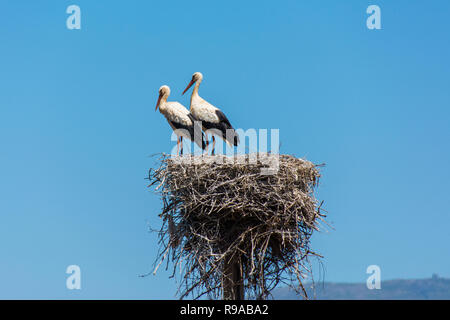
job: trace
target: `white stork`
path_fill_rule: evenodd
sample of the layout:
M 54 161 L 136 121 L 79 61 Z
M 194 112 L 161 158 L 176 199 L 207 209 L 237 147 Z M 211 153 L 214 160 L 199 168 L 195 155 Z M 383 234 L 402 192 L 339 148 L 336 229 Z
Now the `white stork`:
M 212 155 L 214 155 L 215 145 L 214 133 L 219 136 L 231 146 L 237 146 L 239 143 L 239 137 L 227 118 L 223 112 L 200 97 L 198 91 L 201 81 L 202 83 L 203 76 L 199 71 L 193 74 L 191 81 L 183 92 L 183 95 L 195 82 L 195 86 L 191 95 L 190 112 L 195 118 L 202 122 L 202 127 L 206 134 L 206 139 L 208 142 L 208 132 L 211 133 L 213 142 Z
M 178 102 L 168 102 L 167 100 L 170 94 L 170 88 L 164 84 L 159 90 L 159 95 L 155 110 L 155 111 L 159 108 L 160 113 L 164 115 L 169 124 L 177 135 L 177 155 L 179 154 L 180 148 L 180 142 L 181 144 L 181 154 L 183 154 L 183 137 L 194 141 L 203 151 L 206 147 L 206 143 L 204 139 L 204 135 L 201 127 L 198 121 L 183 105 Z

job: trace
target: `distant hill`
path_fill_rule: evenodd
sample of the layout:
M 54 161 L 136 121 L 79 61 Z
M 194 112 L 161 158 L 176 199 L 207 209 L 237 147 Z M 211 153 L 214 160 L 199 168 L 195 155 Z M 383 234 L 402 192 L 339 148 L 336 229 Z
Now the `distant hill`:
M 393 280 L 381 281 L 381 289 L 377 289 L 369 290 L 365 283 L 330 283 L 328 282 L 316 283 L 315 294 L 315 299 L 322 300 L 339 300 L 343 299 L 352 300 L 372 300 L 383 299 L 388 300 L 405 299 L 403 300 L 423 299 L 450 300 L 450 279 L 443 278 L 433 275 L 434 277 L 427 279 Z M 273 295 L 274 299 L 279 300 L 295 300 L 300 298 L 296 293 L 288 288 L 280 288 L 274 290 Z M 310 299 L 314 299 L 314 293 L 311 289 L 308 294 Z

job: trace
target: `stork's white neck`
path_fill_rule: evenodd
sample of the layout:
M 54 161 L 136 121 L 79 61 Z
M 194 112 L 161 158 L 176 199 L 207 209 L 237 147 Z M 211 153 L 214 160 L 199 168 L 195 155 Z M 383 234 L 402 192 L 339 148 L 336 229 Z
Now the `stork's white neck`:
M 200 79 L 196 81 L 191 97 L 191 104 L 192 106 L 192 102 L 200 98 L 199 94 L 198 93 L 199 87 L 202 81 L 201 77 Z
M 166 94 L 162 96 L 160 102 L 159 109 L 162 114 L 165 111 L 166 107 L 167 100 L 168 98 L 168 94 L 167 96 Z

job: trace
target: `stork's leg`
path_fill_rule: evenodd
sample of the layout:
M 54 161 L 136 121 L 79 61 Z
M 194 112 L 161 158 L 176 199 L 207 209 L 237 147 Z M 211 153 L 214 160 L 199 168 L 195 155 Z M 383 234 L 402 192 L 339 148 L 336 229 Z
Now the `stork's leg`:
M 177 137 L 177 157 L 179 154 L 179 146 L 180 140 L 179 142 L 179 137 Z
M 181 155 L 183 155 L 183 136 L 180 136 L 181 148 Z
M 211 155 L 215 155 L 215 138 L 213 134 L 212 137 L 213 145 Z
M 205 152 L 207 156 L 208 153 L 209 147 L 209 140 L 207 132 L 205 131 L 206 146 L 205 150 L 206 148 Z

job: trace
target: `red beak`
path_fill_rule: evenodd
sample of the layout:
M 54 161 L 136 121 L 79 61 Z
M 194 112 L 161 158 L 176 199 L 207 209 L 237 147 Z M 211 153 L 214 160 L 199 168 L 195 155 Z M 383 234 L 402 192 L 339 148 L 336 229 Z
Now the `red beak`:
M 184 95 L 184 93 L 196 82 L 193 80 L 192 79 L 186 88 L 183 92 L 182 95 Z
M 160 102 L 162 95 L 160 94 L 157 101 L 156 107 L 155 108 L 155 112 L 157 110 L 160 103 Z

